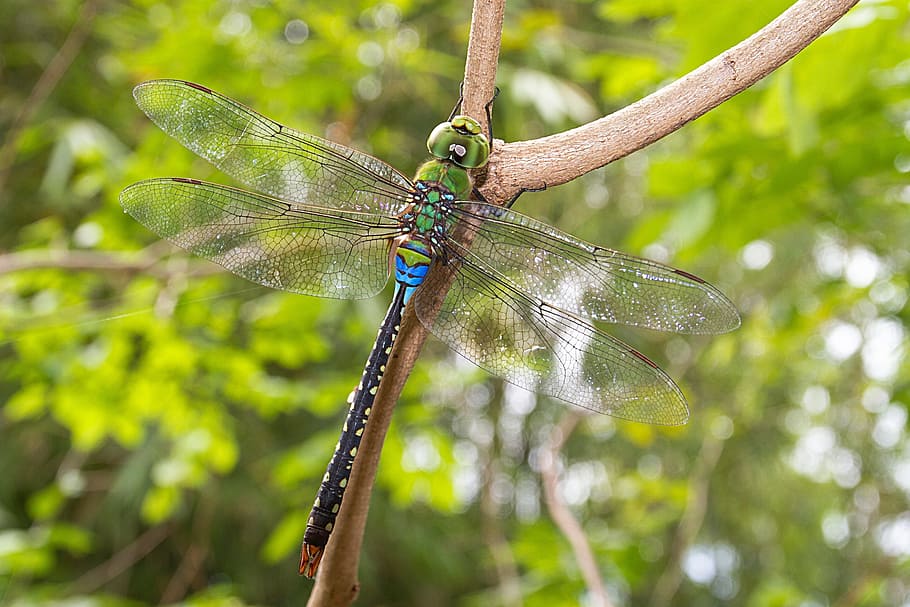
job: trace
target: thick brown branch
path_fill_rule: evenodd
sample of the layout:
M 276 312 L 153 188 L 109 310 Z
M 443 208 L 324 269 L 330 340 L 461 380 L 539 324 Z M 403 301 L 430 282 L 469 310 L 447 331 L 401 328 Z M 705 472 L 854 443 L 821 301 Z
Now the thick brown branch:
M 848 11 L 859 0 L 799 0 L 786 12 L 755 35 L 672 84 L 629 107 L 582 127 L 538 140 L 496 145 L 482 189 L 488 200 L 503 203 L 521 190 L 564 183 L 652 143 L 745 89 L 795 55 Z M 354 467 L 342 507 L 324 557 L 308 606 L 347 605 L 356 598 L 358 560 L 372 488 L 382 445 L 395 404 L 428 334 L 409 307 L 375 402 Z M 476 0 L 464 81 L 463 113 L 483 119 L 483 108 L 492 97 L 501 31 L 504 0 Z M 440 287 L 439 297 L 444 296 L 444 287 L 431 275 L 423 288 Z M 389 558 L 394 558 L 395 546 L 388 546 Z
M 521 190 L 555 186 L 569 181 L 640 149 L 671 133 L 749 87 L 790 59 L 838 21 L 859 0 L 798 0 L 786 11 L 760 31 L 676 81 L 637 102 L 603 118 L 571 130 L 535 140 L 497 145 L 482 192 L 488 200 L 502 202 L 511 199 Z
M 462 113 L 471 116 L 485 124 L 485 107 L 493 97 L 503 21 L 505 0 L 486 0 L 475 2 L 473 9 L 469 42 L 467 51 L 463 93 Z
M 384 439 L 391 421 L 392 412 L 428 334 L 409 305 L 375 400 L 373 409 L 363 437 L 334 530 L 326 549 L 308 606 L 347 606 L 356 598 L 359 585 L 357 578 L 360 551 L 368 513 L 369 503 Z M 505 0 L 475 0 L 464 81 L 462 113 L 483 117 L 483 107 L 492 96 L 498 57 Z M 394 558 L 395 546 L 388 546 L 389 559 Z

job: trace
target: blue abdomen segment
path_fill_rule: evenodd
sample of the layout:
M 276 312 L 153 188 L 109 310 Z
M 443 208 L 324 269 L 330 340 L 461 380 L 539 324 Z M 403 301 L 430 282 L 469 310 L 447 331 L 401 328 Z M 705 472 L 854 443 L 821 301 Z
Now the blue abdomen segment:
M 406 305 L 416 289 L 423 283 L 429 268 L 430 258 L 430 253 L 426 245 L 418 241 L 407 241 L 398 247 L 395 258 L 395 268 L 396 294 L 399 290 L 404 289 L 404 304 Z

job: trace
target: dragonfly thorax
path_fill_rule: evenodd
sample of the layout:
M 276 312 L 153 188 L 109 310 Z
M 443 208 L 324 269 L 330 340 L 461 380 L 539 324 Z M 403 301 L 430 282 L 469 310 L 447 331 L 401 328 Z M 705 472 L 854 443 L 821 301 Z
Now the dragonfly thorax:
M 451 219 L 452 203 L 455 199 L 455 195 L 450 189 L 440 182 L 417 180 L 415 184 L 415 189 L 411 203 L 399 217 L 402 232 L 407 234 L 409 238 L 423 242 L 429 246 L 431 250 L 437 251 L 441 246 Z

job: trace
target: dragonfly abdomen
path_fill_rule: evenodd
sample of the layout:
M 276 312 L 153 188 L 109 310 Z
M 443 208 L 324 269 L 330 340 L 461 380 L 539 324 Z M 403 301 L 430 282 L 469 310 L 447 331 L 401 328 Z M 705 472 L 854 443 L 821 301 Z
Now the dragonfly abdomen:
M 387 365 L 393 344 L 399 332 L 403 310 L 414 291 L 421 285 L 428 270 L 430 259 L 428 247 L 419 241 L 407 239 L 397 246 L 395 258 L 395 293 L 387 314 L 380 327 L 377 339 L 366 363 L 360 384 L 349 396 L 350 408 L 332 458 L 328 466 L 309 517 L 302 547 L 299 573 L 308 577 L 314 576 L 335 523 L 369 416 Z
M 377 339 L 366 363 L 360 384 L 349 396 L 350 407 L 336 449 L 328 466 L 309 517 L 302 546 L 299 573 L 310 578 L 314 576 L 337 517 L 350 476 L 353 464 L 383 376 L 392 346 L 399 331 L 404 302 L 405 291 L 398 289 L 378 333 Z

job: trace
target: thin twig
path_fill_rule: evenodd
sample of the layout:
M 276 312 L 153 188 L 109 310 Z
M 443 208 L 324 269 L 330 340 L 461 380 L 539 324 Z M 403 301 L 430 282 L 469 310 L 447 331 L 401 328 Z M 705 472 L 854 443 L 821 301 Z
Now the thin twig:
M 175 603 L 185 598 L 194 580 L 199 574 L 209 553 L 210 534 L 215 502 L 212 495 L 204 492 L 200 498 L 191 528 L 192 532 L 190 544 L 162 594 L 159 604 L 163 605 Z
M 92 569 L 77 579 L 73 584 L 71 590 L 73 594 L 90 594 L 127 570 L 161 544 L 170 534 L 172 530 L 171 526 L 167 524 L 162 524 L 149 529 L 106 561 Z
M 93 251 L 76 251 L 68 249 L 48 249 L 30 250 L 0 255 L 0 275 L 22 271 L 40 269 L 59 269 L 73 271 L 103 272 L 150 275 L 162 279 L 168 279 L 177 274 L 184 276 L 203 276 L 223 272 L 223 268 L 209 262 L 184 264 L 177 268 L 160 263 L 162 255 L 149 248 L 139 253 L 124 253 Z
M 487 200 L 499 202 L 511 199 L 521 190 L 555 186 L 569 181 L 643 148 L 673 132 L 751 86 L 793 57 L 837 22 L 859 0 L 798 0 L 786 11 L 755 34 L 674 82 L 635 103 L 607 116 L 571 130 L 534 140 L 509 143 L 497 147 L 497 154 L 491 158 L 485 183 L 481 189 Z
M 858 579 L 851 579 L 847 591 L 836 601 L 828 600 L 832 607 L 853 607 L 867 603 L 869 596 L 875 596 L 875 589 L 881 586 L 884 580 L 893 574 L 898 562 L 894 559 L 885 557 L 872 564 L 870 568 Z
M 691 546 L 703 524 L 708 505 L 710 482 L 724 447 L 724 441 L 709 435 L 703 442 L 690 480 L 687 505 L 679 524 L 670 552 L 667 564 L 656 584 L 650 602 L 651 607 L 663 607 L 674 603 L 673 598 L 682 580 L 682 568 L 681 563 L 687 548 Z
M 91 33 L 91 24 L 97 12 L 98 0 L 87 0 L 83 5 L 77 20 L 59 49 L 36 82 L 8 131 L 7 136 L 0 150 L 0 194 L 2 194 L 7 179 L 11 172 L 22 132 L 37 110 L 54 89 L 73 61 Z
M 568 409 L 560 422 L 550 433 L 547 444 L 542 449 L 540 462 L 540 473 L 542 477 L 545 501 L 551 517 L 571 545 L 577 563 L 587 586 L 590 602 L 593 607 L 613 607 L 601 577 L 596 559 L 583 529 L 559 495 L 558 490 L 558 463 L 563 445 L 583 416 L 581 412 L 575 409 Z
M 498 471 L 499 453 L 502 442 L 497 432 L 488 449 L 484 450 L 482 479 L 480 497 L 480 504 L 483 538 L 491 553 L 497 574 L 500 603 L 503 607 L 520 607 L 522 603 L 522 596 L 519 571 L 511 547 L 503 530 L 498 504 L 494 497 L 493 487 Z M 492 399 L 490 417 L 495 420 L 501 412 L 501 407 L 494 404 L 502 402 L 501 391 Z

